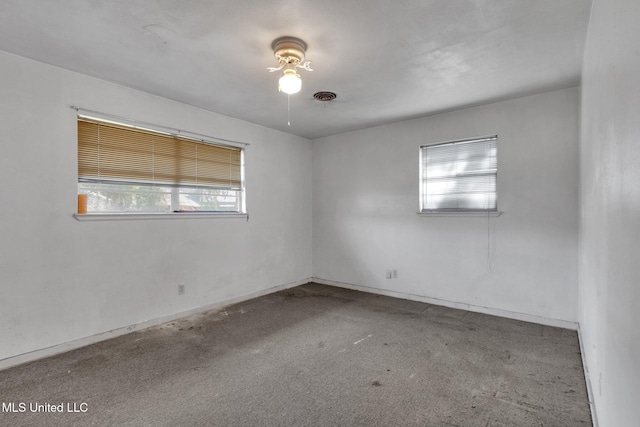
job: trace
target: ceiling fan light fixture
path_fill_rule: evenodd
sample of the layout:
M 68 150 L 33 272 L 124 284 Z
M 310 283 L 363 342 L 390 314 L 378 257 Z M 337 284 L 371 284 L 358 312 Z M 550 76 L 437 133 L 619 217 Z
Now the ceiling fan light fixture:
M 301 89 L 301 79 L 299 75 L 294 70 L 288 69 L 284 70 L 284 74 L 279 80 L 279 91 L 289 94 L 293 94 L 298 93 Z
M 283 70 L 283 75 L 279 80 L 279 90 L 290 95 L 297 93 L 301 90 L 301 80 L 300 75 L 296 73 L 298 68 L 304 69 L 308 71 L 313 71 L 310 66 L 311 61 L 305 61 L 305 56 L 307 45 L 303 40 L 294 37 L 284 36 L 274 40 L 271 47 L 274 51 L 274 56 L 279 65 L 275 67 L 266 68 L 271 72 Z

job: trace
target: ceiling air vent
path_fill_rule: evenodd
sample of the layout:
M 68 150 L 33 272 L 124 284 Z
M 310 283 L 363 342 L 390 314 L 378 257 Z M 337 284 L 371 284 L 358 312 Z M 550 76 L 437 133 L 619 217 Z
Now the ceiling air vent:
M 321 92 L 316 92 L 313 96 L 315 99 L 324 102 L 331 101 L 337 98 L 337 96 L 335 93 L 327 91 L 319 91 Z

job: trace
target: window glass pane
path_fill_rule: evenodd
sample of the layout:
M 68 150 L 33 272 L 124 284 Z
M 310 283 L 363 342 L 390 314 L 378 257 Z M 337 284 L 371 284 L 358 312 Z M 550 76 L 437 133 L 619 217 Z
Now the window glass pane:
M 202 188 L 182 188 L 162 187 L 142 184 L 138 185 L 111 183 L 81 183 L 79 185 L 79 193 L 87 194 L 87 213 L 116 213 L 120 212 L 143 213 L 171 212 L 172 197 L 177 197 L 179 201 L 174 205 L 179 207 L 179 211 L 221 212 L 241 212 L 241 190 Z
M 223 189 L 197 188 L 179 188 L 180 211 L 212 211 L 235 212 L 241 212 L 241 207 L 240 205 L 241 199 L 239 190 Z
M 162 212 L 170 212 L 171 206 L 171 187 L 161 187 L 150 185 L 114 184 L 116 183 L 78 183 L 79 193 L 87 194 L 87 213 L 106 213 L 129 212 L 143 213 Z

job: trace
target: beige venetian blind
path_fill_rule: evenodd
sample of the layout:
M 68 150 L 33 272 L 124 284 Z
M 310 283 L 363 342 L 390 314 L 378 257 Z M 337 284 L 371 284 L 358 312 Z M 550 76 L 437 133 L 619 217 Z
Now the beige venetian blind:
M 78 122 L 78 176 L 80 181 L 140 182 L 158 184 L 188 186 L 211 186 L 229 188 L 241 188 L 241 149 L 219 146 L 165 134 L 79 117 Z

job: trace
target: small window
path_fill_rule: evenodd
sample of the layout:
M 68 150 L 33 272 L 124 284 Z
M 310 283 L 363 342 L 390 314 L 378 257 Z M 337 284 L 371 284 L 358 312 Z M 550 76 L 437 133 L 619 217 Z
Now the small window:
M 127 125 L 78 116 L 78 184 L 79 194 L 87 194 L 87 213 L 149 213 L 197 211 L 202 212 L 245 212 L 243 197 L 243 149 L 211 144 L 207 142 L 177 136 L 152 130 L 136 128 Z
M 497 136 L 490 137 L 462 140 L 420 147 L 421 159 L 421 177 L 420 184 L 421 198 L 420 202 L 421 212 L 480 212 L 497 211 L 497 197 L 496 193 L 497 171 Z

